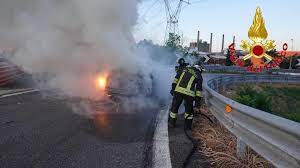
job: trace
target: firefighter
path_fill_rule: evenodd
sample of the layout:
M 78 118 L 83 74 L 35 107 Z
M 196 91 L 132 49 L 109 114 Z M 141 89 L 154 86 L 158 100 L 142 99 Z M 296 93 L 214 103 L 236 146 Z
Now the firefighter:
M 183 58 L 179 58 L 177 61 L 177 63 L 180 65 L 176 66 L 175 67 L 176 74 L 178 71 L 183 71 L 189 64 L 185 62 L 185 59 Z
M 185 108 L 185 112 L 184 116 L 185 118 L 184 129 L 187 130 L 191 130 L 193 118 L 194 109 L 194 100 L 195 102 L 195 107 L 198 108 L 200 107 L 201 98 L 202 86 L 202 81 L 203 81 L 201 72 L 203 71 L 199 65 L 195 65 L 191 67 L 187 67 L 182 71 L 178 71 L 175 78 L 174 82 L 172 84 L 171 94 L 173 98 L 170 110 L 169 121 L 168 119 L 169 124 L 171 127 L 175 127 L 178 114 L 178 110 L 183 101 L 184 101 Z

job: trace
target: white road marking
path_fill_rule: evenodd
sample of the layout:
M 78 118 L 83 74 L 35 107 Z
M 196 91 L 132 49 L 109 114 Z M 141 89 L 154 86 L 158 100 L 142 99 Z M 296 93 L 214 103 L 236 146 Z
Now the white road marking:
M 30 93 L 38 92 L 40 90 L 34 89 L 29 89 L 31 90 L 22 91 L 14 93 L 9 94 L 5 94 L 1 96 L 0 97 L 0 98 L 4 98 L 14 96 L 25 94 Z
M 154 136 L 153 143 L 154 154 L 153 158 L 153 162 L 154 168 L 172 168 L 171 160 L 170 155 L 169 143 L 168 130 L 168 110 L 161 110 L 157 118 L 157 124 Z

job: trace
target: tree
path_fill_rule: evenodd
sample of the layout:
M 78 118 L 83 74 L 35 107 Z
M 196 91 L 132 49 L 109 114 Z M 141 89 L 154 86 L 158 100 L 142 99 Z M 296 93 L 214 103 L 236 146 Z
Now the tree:
M 169 33 L 169 37 L 165 44 L 166 46 L 167 47 L 174 51 L 179 49 L 179 50 L 183 48 L 180 44 L 181 42 L 180 38 L 182 38 L 178 35 L 173 33 Z
M 233 64 L 231 60 L 230 59 L 231 54 L 230 53 L 229 49 L 227 49 L 226 58 L 226 60 L 225 65 L 228 66 L 232 66 Z

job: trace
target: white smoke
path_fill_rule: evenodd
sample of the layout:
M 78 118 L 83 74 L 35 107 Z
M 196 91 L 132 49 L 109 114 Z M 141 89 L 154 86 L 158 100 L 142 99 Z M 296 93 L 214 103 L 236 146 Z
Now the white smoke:
M 137 10 L 137 6 L 140 0 L 0 0 L 0 47 L 7 47 L 15 49 L 14 55 L 12 59 L 14 62 L 22 67 L 28 72 L 37 76 L 51 76 L 51 80 L 46 83 L 48 87 L 61 89 L 68 96 L 88 98 L 98 98 L 100 94 L 95 89 L 94 84 L 96 72 L 109 71 L 116 69 L 125 70 L 130 73 L 134 73 L 138 72 L 145 76 L 145 81 L 149 81 L 148 85 L 152 85 L 152 81 L 149 77 L 154 76 L 155 95 L 161 100 L 167 101 L 169 98 L 169 91 L 173 74 L 169 74 L 175 70 L 169 68 L 169 63 L 175 61 L 169 59 L 170 54 L 167 51 L 155 53 L 153 48 L 145 48 L 145 45 L 137 49 L 132 33 L 138 17 Z M 139 97 L 135 99 L 127 100 L 129 102 L 135 102 L 143 106 L 148 106 L 150 102 L 145 99 Z
M 136 71 L 136 56 L 134 52 L 135 43 L 131 31 L 136 23 L 137 17 L 137 0 L 46 0 L 0 0 L 0 46 L 8 46 L 16 50 L 13 61 L 24 68 L 29 73 L 47 73 L 56 76 L 50 81 L 50 85 L 61 89 L 70 95 L 77 96 L 95 96 L 95 89 L 91 86 L 95 73 L 104 69 L 112 69 L 118 67 L 123 67 L 129 71 Z

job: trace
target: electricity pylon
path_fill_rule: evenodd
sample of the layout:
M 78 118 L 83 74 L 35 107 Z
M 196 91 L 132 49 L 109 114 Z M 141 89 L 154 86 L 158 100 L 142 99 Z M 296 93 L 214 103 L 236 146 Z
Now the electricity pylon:
M 166 11 L 167 23 L 165 35 L 165 42 L 166 42 L 170 35 L 170 34 L 175 35 L 179 35 L 179 29 L 178 22 L 180 15 L 183 3 L 185 3 L 190 4 L 189 0 L 179 0 L 178 4 L 177 4 L 176 8 L 173 9 L 170 5 L 170 4 L 169 0 L 164 0 L 165 4 Z

